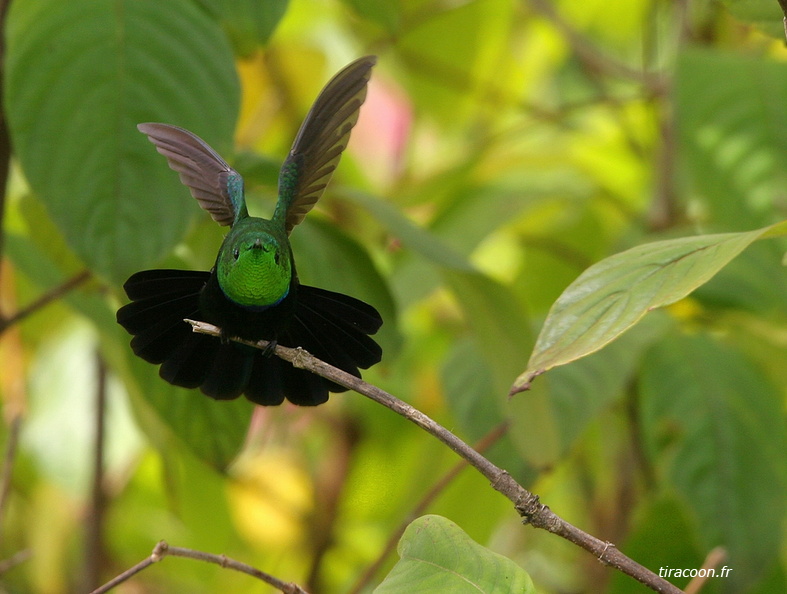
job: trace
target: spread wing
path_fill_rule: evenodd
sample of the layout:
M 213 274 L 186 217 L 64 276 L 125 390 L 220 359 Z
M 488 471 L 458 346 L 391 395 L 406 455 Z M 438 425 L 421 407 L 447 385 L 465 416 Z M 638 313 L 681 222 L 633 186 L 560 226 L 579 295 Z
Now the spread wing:
M 321 92 L 303 122 L 281 171 L 279 179 L 279 198 L 273 220 L 283 223 L 288 235 L 295 225 L 299 224 L 321 196 L 340 160 L 341 155 L 349 140 L 351 131 L 358 119 L 360 108 L 365 99 L 372 68 L 376 62 L 376 56 L 366 56 L 351 63 L 336 75 Z
M 188 187 L 192 195 L 203 209 L 207 211 L 215 221 L 221 225 L 232 225 L 235 221 L 248 215 L 245 203 L 242 176 L 233 169 L 204 141 L 187 130 L 173 125 L 158 123 L 141 123 L 137 127 L 155 145 L 158 152 L 166 157 L 170 168 L 178 172 L 181 182 Z

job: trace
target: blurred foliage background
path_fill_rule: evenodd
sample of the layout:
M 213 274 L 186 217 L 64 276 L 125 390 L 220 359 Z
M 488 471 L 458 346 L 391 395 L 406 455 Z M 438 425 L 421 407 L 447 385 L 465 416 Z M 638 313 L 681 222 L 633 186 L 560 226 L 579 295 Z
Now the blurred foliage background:
M 494 431 L 488 455 L 563 517 L 651 568 L 699 568 L 713 547 L 724 547 L 732 575 L 707 581 L 702 592 L 787 592 L 785 403 L 787 395 L 787 288 L 783 239 L 758 242 L 687 299 L 654 314 L 609 347 L 535 380 L 533 390 L 508 399 L 509 386 L 526 365 L 537 331 L 560 292 L 590 264 L 629 247 L 667 237 L 752 229 L 787 218 L 787 52 L 776 0 L 289 0 L 13 0 L 4 19 L 3 104 L 11 142 L 11 170 L 3 200 L 0 281 L 0 386 L 4 463 L 0 534 L 0 559 L 20 561 L 0 575 L 2 592 L 87 592 L 147 556 L 157 541 L 229 555 L 315 592 L 371 591 L 396 562 L 396 553 L 382 553 L 457 458 L 429 435 L 360 396 L 344 393 L 317 409 L 254 409 L 245 401 L 217 403 L 159 380 L 156 368 L 135 358 L 114 318 L 128 274 L 147 267 L 210 268 L 224 232 L 204 214 L 134 125 L 159 120 L 186 127 L 206 139 L 245 176 L 251 214 L 269 216 L 275 201 L 276 173 L 318 89 L 342 66 L 364 53 L 379 55 L 368 98 L 347 153 L 327 194 L 291 238 L 302 281 L 359 296 L 382 311 L 384 360 L 364 377 L 414 405 L 472 443 Z M 646 589 L 555 536 L 522 527 L 513 507 L 470 469 L 436 489 L 424 510 L 448 517 L 478 542 L 513 560 L 531 574 L 539 592 L 640 592 Z M 115 590 L 126 593 L 271 591 L 247 576 L 193 561 L 168 558 Z

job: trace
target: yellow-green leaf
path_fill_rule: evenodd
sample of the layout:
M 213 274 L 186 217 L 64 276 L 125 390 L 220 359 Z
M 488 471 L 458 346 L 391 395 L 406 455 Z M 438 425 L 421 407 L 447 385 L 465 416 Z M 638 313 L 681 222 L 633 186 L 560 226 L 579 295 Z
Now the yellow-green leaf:
M 518 377 L 512 388 L 512 393 L 527 390 L 533 378 L 556 366 L 565 364 L 597 351 L 634 325 L 650 310 L 676 302 L 713 277 L 720 269 L 757 239 L 787 234 L 787 221 L 749 232 L 717 234 L 667 240 L 641 245 L 605 259 L 589 268 L 563 292 L 549 312 L 525 372 Z

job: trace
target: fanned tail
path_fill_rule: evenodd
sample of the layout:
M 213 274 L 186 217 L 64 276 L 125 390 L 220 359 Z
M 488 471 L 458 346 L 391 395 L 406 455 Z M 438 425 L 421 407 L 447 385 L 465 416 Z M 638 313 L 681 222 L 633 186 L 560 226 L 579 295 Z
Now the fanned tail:
M 173 270 L 144 270 L 132 275 L 123 287 L 132 302 L 117 310 L 117 322 L 133 335 L 131 346 L 134 353 L 150 363 L 161 364 L 159 375 L 171 384 L 187 388 L 201 388 L 204 393 L 216 399 L 230 399 L 238 397 L 247 385 L 253 361 L 254 349 L 220 341 L 207 335 L 193 333 L 189 325 L 183 322 L 184 318 L 200 319 L 199 294 L 210 276 L 210 272 Z
M 134 336 L 131 343 L 134 353 L 149 362 L 156 364 L 163 363 L 192 333 L 188 325 L 183 322 L 184 318 L 199 317 L 199 293 L 211 274 L 207 272 L 174 270 L 145 270 L 132 275 L 123 286 L 132 302 L 120 308 L 116 316 L 118 323 Z
M 209 272 L 171 270 L 147 270 L 135 274 L 123 285 L 132 302 L 118 309 L 117 320 L 133 337 L 131 343 L 134 353 L 149 362 L 161 365 L 159 375 L 169 383 L 187 388 L 198 388 L 213 399 L 234 399 L 244 392 L 249 400 L 261 405 L 279 405 L 286 398 L 295 405 L 314 406 L 328 401 L 328 392 L 346 391 L 343 387 L 305 370 L 295 368 L 289 363 L 251 347 L 193 332 L 183 318 L 204 319 L 200 306 L 200 293 L 210 276 Z M 298 299 L 293 319 L 277 337 L 278 344 L 290 347 L 301 347 L 320 359 L 359 378 L 361 371 L 380 361 L 383 349 L 368 335 L 374 334 L 383 323 L 379 313 L 366 303 L 346 295 L 308 286 L 299 286 Z
M 359 369 L 365 369 L 379 362 L 382 356 L 382 348 L 368 335 L 376 333 L 382 324 L 381 316 L 373 307 L 353 297 L 301 284 L 298 291 L 298 302 L 294 317 L 288 328 L 280 334 L 278 341 L 282 346 L 300 347 L 329 364 L 357 377 L 361 377 Z M 313 406 L 327 401 L 329 392 L 344 392 L 345 388 L 306 371 L 297 369 L 275 358 L 257 358 L 250 383 L 246 393 L 251 400 L 263 404 L 266 396 L 275 393 L 275 386 L 281 386 L 289 401 L 302 406 Z

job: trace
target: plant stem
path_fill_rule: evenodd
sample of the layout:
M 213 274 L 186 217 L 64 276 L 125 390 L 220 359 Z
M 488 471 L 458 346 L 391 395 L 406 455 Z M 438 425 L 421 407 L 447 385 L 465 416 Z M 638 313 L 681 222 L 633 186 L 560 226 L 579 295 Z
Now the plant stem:
M 248 565 L 229 558 L 224 555 L 217 555 L 185 548 L 171 547 L 164 541 L 160 541 L 153 550 L 150 556 L 97 589 L 93 590 L 90 594 L 104 594 L 120 584 L 126 581 L 138 573 L 167 556 L 178 556 L 216 564 L 224 568 L 232 569 L 256 578 L 278 589 L 286 594 L 307 594 L 307 592 L 294 583 L 288 583 Z
M 498 467 L 451 432 L 417 409 L 381 389 L 314 357 L 300 348 L 290 348 L 276 345 L 275 354 L 298 368 L 306 369 L 375 401 L 411 421 L 441 441 L 472 465 L 488 479 L 492 487 L 510 500 L 525 523 L 552 532 L 590 552 L 602 563 L 611 566 L 641 582 L 655 591 L 673 594 L 681 594 L 678 588 L 620 552 L 612 543 L 602 541 L 565 521 L 540 502 L 538 496 L 530 492 L 520 485 L 504 470 Z M 219 337 L 221 333 L 219 327 L 199 321 L 185 320 L 192 325 L 194 331 Z M 262 350 L 268 347 L 268 341 L 253 342 L 237 338 L 230 339 Z
M 96 352 L 96 382 L 94 422 L 93 473 L 90 507 L 86 520 L 86 524 L 84 570 L 85 590 L 92 590 L 101 584 L 101 568 L 105 565 L 106 551 L 104 544 L 103 529 L 106 504 L 106 498 L 104 490 L 104 460 L 107 370 L 106 365 L 101 354 Z
M 8 317 L 4 317 L 0 311 L 0 335 L 12 325 L 21 321 L 25 318 L 52 302 L 60 298 L 90 278 L 91 274 L 88 270 L 84 270 L 43 294 L 32 303 L 21 309 Z

